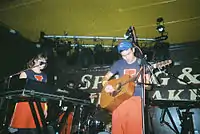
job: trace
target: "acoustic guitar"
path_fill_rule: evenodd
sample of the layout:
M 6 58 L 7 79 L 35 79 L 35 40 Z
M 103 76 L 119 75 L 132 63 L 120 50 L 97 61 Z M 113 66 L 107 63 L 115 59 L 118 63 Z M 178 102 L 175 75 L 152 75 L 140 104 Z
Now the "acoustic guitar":
M 103 88 L 101 92 L 100 104 L 101 108 L 107 109 L 107 110 L 111 112 L 115 110 L 122 102 L 128 99 L 133 96 L 135 89 L 135 84 L 134 82 L 140 74 L 141 68 L 137 74 L 133 76 L 125 75 L 121 77 L 118 79 L 113 79 L 109 81 L 108 82 Z M 150 66 L 154 69 L 155 68 L 161 68 L 165 66 L 169 65 L 173 62 L 170 60 L 165 60 L 167 61 L 162 61 L 152 65 Z M 114 92 L 112 93 L 108 93 L 105 91 L 106 85 L 112 85 L 113 89 L 114 87 Z

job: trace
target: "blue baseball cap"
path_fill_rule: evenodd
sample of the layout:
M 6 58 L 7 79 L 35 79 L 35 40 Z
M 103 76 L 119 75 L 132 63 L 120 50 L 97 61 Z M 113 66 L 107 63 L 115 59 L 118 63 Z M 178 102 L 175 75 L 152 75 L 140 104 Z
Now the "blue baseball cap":
M 132 43 L 127 41 L 123 41 L 119 43 L 117 47 L 119 53 L 122 51 L 127 50 L 128 50 L 128 49 L 133 47 Z

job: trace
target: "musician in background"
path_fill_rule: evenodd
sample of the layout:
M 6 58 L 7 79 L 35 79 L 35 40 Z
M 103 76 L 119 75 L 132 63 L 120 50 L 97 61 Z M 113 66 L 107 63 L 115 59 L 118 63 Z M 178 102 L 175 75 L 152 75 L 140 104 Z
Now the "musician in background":
M 127 100 L 123 102 L 113 111 L 112 116 L 112 134 L 142 134 L 142 103 L 141 99 L 143 87 L 143 84 L 139 84 L 135 83 L 135 91 L 132 97 Z M 122 58 L 114 63 L 111 67 L 111 69 L 103 78 L 102 83 L 106 92 L 111 93 L 115 90 L 114 89 L 108 82 L 114 75 L 118 74 L 119 76 L 120 77 L 124 75 L 134 76 L 139 72 L 141 65 L 141 59 L 137 58 L 135 55 L 135 49 L 134 44 L 131 43 L 127 41 L 122 41 L 122 42 L 118 44 L 117 48 L 119 53 L 121 54 Z M 148 83 L 150 76 L 149 75 L 145 75 L 145 83 Z M 138 81 L 141 82 L 142 77 L 139 75 Z
M 16 104 L 15 107 L 12 118 L 11 119 L 10 127 L 18 130 L 17 133 L 18 134 L 36 134 L 37 132 L 36 127 L 32 113 L 28 102 L 20 102 Z M 30 60 L 27 64 L 29 69 L 28 69 L 20 74 L 19 78 L 22 79 L 26 79 L 26 81 L 30 80 L 34 80 L 39 82 L 43 82 L 46 83 L 47 81 L 47 76 L 43 71 L 43 70 L 46 66 L 47 61 L 47 57 L 46 56 L 42 54 L 38 54 L 38 55 Z M 47 104 L 45 103 L 41 103 L 42 108 L 44 112 L 45 117 L 47 117 Z M 35 103 L 34 102 L 34 106 L 36 110 L 36 113 L 40 123 L 41 128 L 42 126 L 41 120 L 39 117 L 39 113 Z

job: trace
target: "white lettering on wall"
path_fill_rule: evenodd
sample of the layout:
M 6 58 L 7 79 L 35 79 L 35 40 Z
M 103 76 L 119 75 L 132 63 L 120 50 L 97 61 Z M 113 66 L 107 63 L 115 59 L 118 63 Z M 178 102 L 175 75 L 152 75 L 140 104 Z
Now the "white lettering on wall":
M 196 96 L 197 92 L 197 89 L 189 89 L 190 95 L 190 100 L 196 100 L 197 94 Z
M 102 83 L 102 80 L 103 76 L 95 76 L 94 83 L 92 89 L 98 89 L 99 86 L 98 85 Z
M 100 104 L 101 94 L 100 92 L 99 95 L 97 104 L 99 105 Z
M 162 97 L 160 91 L 157 90 L 157 92 L 156 90 L 152 96 L 153 99 L 162 99 Z
M 170 78 L 158 78 L 161 79 L 161 83 L 160 84 L 163 85 L 167 85 Z M 154 74 L 156 75 L 154 76 L 159 77 L 160 74 L 165 74 L 166 77 L 167 75 L 168 74 L 161 72 L 163 71 L 159 71 Z M 155 79 L 156 78 L 152 76 L 152 80 L 153 84 L 159 84 Z
M 92 75 L 88 74 L 84 74 L 86 75 L 82 76 L 81 80 L 82 84 L 83 82 L 85 86 L 80 88 L 81 89 L 86 89 L 90 88 L 91 84 L 90 80 L 92 79 Z
M 90 93 L 90 99 L 91 103 L 94 103 L 95 97 L 92 96 L 94 96 L 98 93 Z
M 196 84 L 200 84 L 200 80 L 196 79 L 200 76 L 200 74 L 192 74 L 192 68 L 188 67 L 182 69 L 182 74 L 177 77 L 182 80 L 178 80 L 179 83 L 185 85 L 188 83 L 189 85 L 191 83 Z M 184 80 L 185 76 L 189 81 L 186 81 L 185 83 L 185 78 Z
M 185 90 L 183 89 L 179 90 L 169 90 L 168 89 L 169 95 L 168 99 L 173 100 L 181 100 L 179 96 L 180 94 L 181 93 Z M 178 91 L 178 93 L 176 95 L 175 92 L 176 92 Z

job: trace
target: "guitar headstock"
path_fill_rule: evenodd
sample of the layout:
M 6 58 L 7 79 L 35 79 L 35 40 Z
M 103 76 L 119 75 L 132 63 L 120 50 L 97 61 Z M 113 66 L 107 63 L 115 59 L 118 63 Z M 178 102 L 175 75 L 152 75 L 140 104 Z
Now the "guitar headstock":
M 152 65 L 154 69 L 155 68 L 162 68 L 167 66 L 171 64 L 172 64 L 172 60 L 166 60 L 164 61 L 163 61 L 156 63 Z

